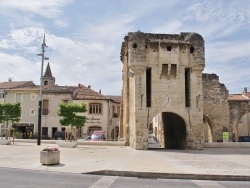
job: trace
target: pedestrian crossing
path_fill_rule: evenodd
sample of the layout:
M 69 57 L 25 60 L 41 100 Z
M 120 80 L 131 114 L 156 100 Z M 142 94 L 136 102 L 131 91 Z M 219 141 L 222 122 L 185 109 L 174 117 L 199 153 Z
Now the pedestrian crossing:
M 115 183 L 115 180 L 119 177 L 117 176 L 104 176 L 96 182 L 91 186 L 88 188 L 109 188 L 114 181 Z
M 110 188 L 113 183 L 120 177 L 118 176 L 103 176 L 97 181 L 88 188 Z M 192 182 L 194 186 L 192 187 L 205 188 L 225 188 L 225 187 L 216 182 L 212 181 L 204 180 L 183 180 L 185 181 L 189 181 L 190 183 Z M 168 187 L 168 183 L 167 182 L 170 181 L 165 179 L 166 183 L 166 187 Z M 179 180 L 175 180 L 173 181 L 177 181 Z M 178 185 L 177 186 L 178 188 Z
M 200 188 L 224 188 L 224 187 L 217 183 L 213 181 L 199 180 L 190 180 Z

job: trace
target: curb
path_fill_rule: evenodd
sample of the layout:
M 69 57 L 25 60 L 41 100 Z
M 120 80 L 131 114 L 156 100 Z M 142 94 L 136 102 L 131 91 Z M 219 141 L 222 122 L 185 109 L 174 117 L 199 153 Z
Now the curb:
M 104 170 L 100 170 L 102 171 L 97 171 L 85 173 L 81 173 L 84 174 L 98 175 L 111 176 L 116 176 L 131 177 L 135 177 L 149 179 L 158 179 L 156 178 L 165 179 L 178 179 L 197 180 L 204 180 L 223 181 L 250 181 L 250 176 L 230 175 L 221 175 L 201 174 L 183 174 L 167 173 L 163 173 L 143 172 L 123 171 Z

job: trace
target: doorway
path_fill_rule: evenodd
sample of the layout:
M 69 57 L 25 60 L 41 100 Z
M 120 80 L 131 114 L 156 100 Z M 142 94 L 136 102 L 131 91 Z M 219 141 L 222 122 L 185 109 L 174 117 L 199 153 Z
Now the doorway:
M 187 145 L 187 140 L 186 125 L 183 119 L 178 115 L 174 113 L 168 112 L 163 112 L 162 115 L 163 126 L 164 132 L 165 148 L 168 149 L 186 149 Z

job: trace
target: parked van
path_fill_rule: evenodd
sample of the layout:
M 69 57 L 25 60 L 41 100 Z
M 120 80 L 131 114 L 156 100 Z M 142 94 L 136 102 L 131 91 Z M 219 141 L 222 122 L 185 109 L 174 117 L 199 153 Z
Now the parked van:
M 102 141 L 106 140 L 105 136 L 105 132 L 103 131 L 94 131 L 94 132 L 91 137 L 91 141 Z

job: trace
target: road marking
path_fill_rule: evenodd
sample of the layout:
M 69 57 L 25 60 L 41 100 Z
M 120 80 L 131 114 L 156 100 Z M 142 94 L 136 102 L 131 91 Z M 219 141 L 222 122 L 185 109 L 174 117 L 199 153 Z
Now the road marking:
M 88 188 L 109 188 L 112 183 L 119 177 L 117 176 L 104 176 L 96 182 L 91 186 Z
M 201 188 L 224 188 L 224 187 L 217 183 L 213 181 L 198 180 L 190 180 Z

